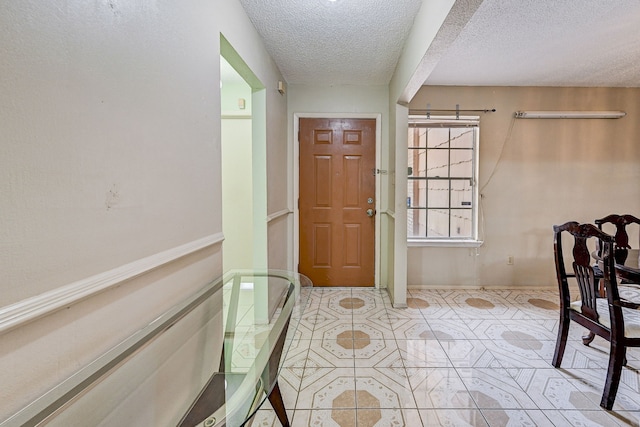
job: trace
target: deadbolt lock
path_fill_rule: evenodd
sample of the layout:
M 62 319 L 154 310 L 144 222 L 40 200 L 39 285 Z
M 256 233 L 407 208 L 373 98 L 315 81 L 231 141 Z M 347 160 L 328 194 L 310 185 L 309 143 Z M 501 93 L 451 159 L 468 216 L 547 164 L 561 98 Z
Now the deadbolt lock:
M 368 198 L 367 201 L 368 204 L 373 204 L 373 198 Z

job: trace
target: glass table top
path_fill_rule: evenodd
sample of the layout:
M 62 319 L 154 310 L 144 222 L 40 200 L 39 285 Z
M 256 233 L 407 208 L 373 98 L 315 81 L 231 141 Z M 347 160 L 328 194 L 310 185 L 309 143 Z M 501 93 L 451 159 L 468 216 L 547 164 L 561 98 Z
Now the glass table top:
M 244 426 L 264 402 L 276 384 L 278 375 L 309 297 L 312 285 L 311 281 L 301 274 L 279 270 L 263 271 L 236 271 L 210 283 L 86 366 L 80 369 L 72 376 L 2 423 L 0 427 L 40 425 L 63 426 L 111 426 L 134 425 L 201 426 Z

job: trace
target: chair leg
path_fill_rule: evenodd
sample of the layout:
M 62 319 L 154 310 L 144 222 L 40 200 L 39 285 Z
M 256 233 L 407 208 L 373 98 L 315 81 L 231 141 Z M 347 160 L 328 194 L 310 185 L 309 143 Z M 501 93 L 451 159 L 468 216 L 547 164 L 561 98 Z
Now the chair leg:
M 552 364 L 555 368 L 559 368 L 561 364 L 565 349 L 567 341 L 568 334 L 570 322 L 568 316 L 564 314 L 561 314 L 555 351 L 553 358 Z
M 277 380 L 271 392 L 268 397 L 271 404 L 279 420 L 283 427 L 290 427 L 284 404 L 281 393 L 279 387 Z
M 589 331 L 587 335 L 582 336 L 582 341 L 585 346 L 587 346 L 593 341 L 595 337 L 595 333 Z
M 622 345 L 611 344 L 609 363 L 605 385 L 600 406 L 608 410 L 611 410 L 614 404 L 621 376 L 621 371 L 626 359 L 626 347 Z

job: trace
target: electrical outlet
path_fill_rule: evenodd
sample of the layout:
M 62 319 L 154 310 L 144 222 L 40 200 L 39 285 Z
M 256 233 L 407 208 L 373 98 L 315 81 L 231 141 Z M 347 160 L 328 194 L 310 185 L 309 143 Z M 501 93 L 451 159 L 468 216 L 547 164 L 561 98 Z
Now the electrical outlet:
M 507 259 L 507 265 L 514 265 L 514 257 L 512 256 L 508 256 Z

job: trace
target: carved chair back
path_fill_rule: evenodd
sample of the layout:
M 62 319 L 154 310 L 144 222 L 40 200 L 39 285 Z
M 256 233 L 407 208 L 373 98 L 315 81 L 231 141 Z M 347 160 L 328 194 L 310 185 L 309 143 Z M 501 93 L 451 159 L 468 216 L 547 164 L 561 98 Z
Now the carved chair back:
M 568 278 L 575 277 L 578 287 L 582 304 L 581 311 L 584 316 L 598 322 L 597 299 L 600 295 L 597 288 L 597 279 L 592 262 L 588 242 L 599 240 L 602 246 L 602 257 L 605 262 L 609 261 L 609 256 L 613 243 L 613 237 L 605 233 L 592 224 L 583 224 L 573 221 L 560 225 L 554 226 L 554 251 L 557 277 L 560 289 L 561 303 L 564 307 L 569 307 L 571 300 Z M 572 255 L 571 265 L 574 273 L 567 273 L 564 260 L 562 237 L 564 233 L 573 237 Z M 613 292 L 617 295 L 617 288 Z
M 608 224 L 614 225 L 616 229 L 615 236 L 615 250 L 614 254 L 615 262 L 619 264 L 625 264 L 630 249 L 632 248 L 629 244 L 629 237 L 627 229 L 627 226 L 631 224 L 636 224 L 640 227 L 640 219 L 630 214 L 620 215 L 614 213 L 603 218 L 595 220 L 595 223 L 601 231 L 603 229 L 603 225 Z

